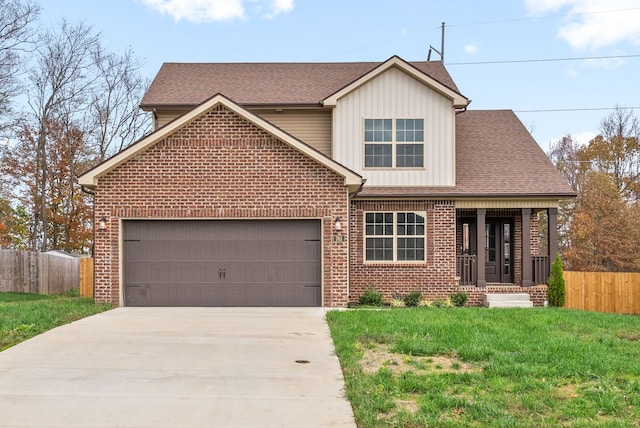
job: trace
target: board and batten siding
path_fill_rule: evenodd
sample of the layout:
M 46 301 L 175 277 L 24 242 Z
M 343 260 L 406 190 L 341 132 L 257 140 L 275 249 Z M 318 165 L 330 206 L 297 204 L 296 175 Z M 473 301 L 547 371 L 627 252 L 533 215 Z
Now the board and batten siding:
M 366 178 L 368 186 L 455 186 L 455 113 L 451 100 L 397 68 L 392 68 L 385 72 L 338 100 L 334 113 L 334 133 L 333 154 L 334 159 Z M 364 118 L 424 118 L 425 135 L 424 148 L 424 169 L 364 169 Z
M 256 109 L 251 111 L 324 154 L 331 157 L 331 136 L 332 116 L 330 110 L 314 109 L 292 109 L 279 111 L 273 110 L 260 110 Z

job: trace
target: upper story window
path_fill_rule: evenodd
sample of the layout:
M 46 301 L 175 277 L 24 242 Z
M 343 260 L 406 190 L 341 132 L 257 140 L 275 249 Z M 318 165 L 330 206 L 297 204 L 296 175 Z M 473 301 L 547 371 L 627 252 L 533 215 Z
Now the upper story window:
M 424 166 L 424 119 L 365 119 L 364 130 L 365 154 L 365 167 L 370 168 L 420 168 Z

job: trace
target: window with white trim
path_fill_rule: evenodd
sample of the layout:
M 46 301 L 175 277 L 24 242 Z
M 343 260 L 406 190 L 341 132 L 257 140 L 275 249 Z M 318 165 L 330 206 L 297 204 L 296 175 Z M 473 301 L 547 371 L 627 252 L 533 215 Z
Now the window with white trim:
M 424 212 L 365 212 L 365 261 L 403 262 L 408 261 L 425 261 L 425 248 L 426 236 Z
M 364 119 L 364 130 L 365 168 L 422 168 L 424 164 L 424 119 L 412 118 L 401 118 L 395 119 L 387 118 L 379 119 Z

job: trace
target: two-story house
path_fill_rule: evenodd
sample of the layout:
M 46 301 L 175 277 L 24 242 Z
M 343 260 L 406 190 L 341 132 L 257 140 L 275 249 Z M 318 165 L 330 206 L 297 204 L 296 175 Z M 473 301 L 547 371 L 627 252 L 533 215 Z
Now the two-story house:
M 153 114 L 155 131 L 81 176 L 78 182 L 95 193 L 95 299 L 130 306 L 310 306 L 345 307 L 372 286 L 389 297 L 420 290 L 426 298 L 444 298 L 460 287 L 476 305 L 484 292 L 528 292 L 538 306 L 545 300 L 550 258 L 557 250 L 555 233 L 559 200 L 574 194 L 512 111 L 467 111 L 470 100 L 462 95 L 441 62 L 408 62 L 396 56 L 382 63 L 164 63 L 140 105 Z M 548 213 L 549 254 L 538 254 L 538 212 Z

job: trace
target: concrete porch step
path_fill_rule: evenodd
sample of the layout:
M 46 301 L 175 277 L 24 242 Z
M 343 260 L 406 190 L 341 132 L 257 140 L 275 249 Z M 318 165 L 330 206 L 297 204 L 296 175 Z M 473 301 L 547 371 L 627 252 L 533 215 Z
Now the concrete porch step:
M 533 302 L 530 301 L 530 295 L 526 293 L 485 293 L 483 299 L 484 306 L 490 308 L 528 308 L 533 307 Z

